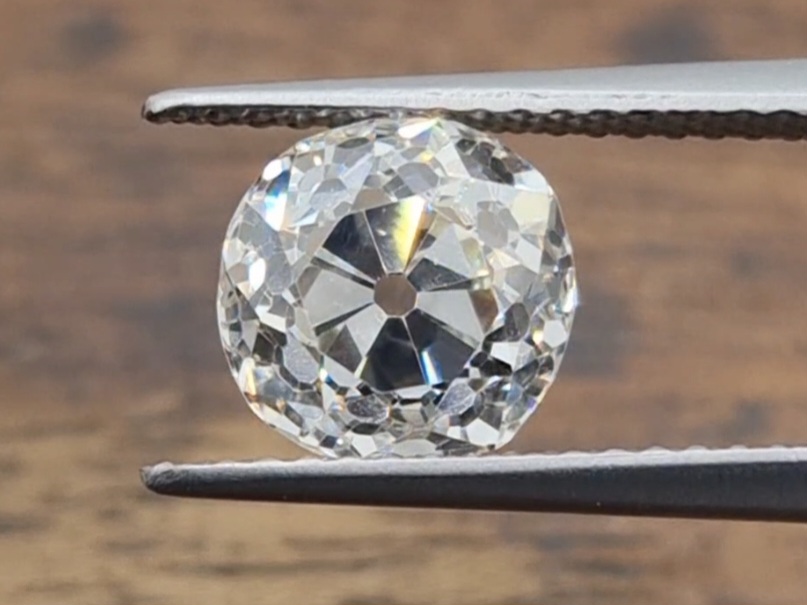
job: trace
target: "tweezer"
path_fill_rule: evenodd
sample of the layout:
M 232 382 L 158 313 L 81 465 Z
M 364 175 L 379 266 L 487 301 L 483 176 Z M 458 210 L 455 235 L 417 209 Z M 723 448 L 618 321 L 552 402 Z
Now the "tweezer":
M 438 114 L 488 131 L 564 135 L 643 137 L 647 136 L 799 140 L 807 139 L 807 60 L 732 62 L 623 67 L 537 72 L 461 74 L 390 78 L 333 80 L 172 90 L 149 97 L 143 108 L 144 118 L 156 123 L 305 127 L 331 127 L 361 119 L 406 113 Z M 673 517 L 807 522 L 807 447 L 736 448 L 721 449 L 652 450 L 413 459 L 260 461 L 195 464 L 162 463 L 142 470 L 143 481 L 150 490 L 166 495 L 234 500 Z

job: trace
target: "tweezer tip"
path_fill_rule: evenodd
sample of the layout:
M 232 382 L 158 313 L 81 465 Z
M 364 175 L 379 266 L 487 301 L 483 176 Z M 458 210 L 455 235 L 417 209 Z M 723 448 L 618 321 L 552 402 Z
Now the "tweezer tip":
M 170 487 L 177 485 L 177 468 L 175 464 L 168 462 L 162 462 L 154 465 L 145 466 L 140 469 L 140 475 L 142 483 L 151 491 L 160 494 L 168 495 L 175 494 L 177 490 Z

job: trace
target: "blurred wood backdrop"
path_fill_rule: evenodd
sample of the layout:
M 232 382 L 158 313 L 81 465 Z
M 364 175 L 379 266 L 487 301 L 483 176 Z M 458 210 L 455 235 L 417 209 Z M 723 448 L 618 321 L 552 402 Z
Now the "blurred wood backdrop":
M 218 342 L 213 306 L 219 244 L 235 203 L 267 158 L 287 147 L 299 132 L 150 126 L 138 120 L 144 96 L 165 87 L 280 79 L 807 55 L 807 4 L 800 0 L 441 1 L 115 1 L 5 0 L 0 8 L 0 602 L 21 605 L 306 603 L 311 604 L 561 604 L 802 605 L 807 584 L 807 530 L 799 526 L 492 514 L 470 514 L 172 501 L 149 495 L 139 484 L 138 466 L 156 461 L 300 455 L 251 416 L 228 375 Z M 807 157 L 804 144 L 510 137 L 510 144 L 542 168 L 561 196 L 578 258 L 583 300 L 566 365 L 540 411 L 511 447 L 512 451 L 805 442 L 807 378 Z

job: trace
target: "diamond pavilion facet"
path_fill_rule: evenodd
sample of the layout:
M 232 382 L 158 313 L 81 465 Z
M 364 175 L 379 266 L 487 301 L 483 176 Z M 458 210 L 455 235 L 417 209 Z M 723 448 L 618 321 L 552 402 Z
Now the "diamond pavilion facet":
M 329 457 L 421 456 L 470 453 L 498 448 L 511 440 L 536 407 L 556 373 L 567 343 L 578 296 L 570 246 L 555 194 L 538 171 L 493 138 L 462 125 L 440 119 L 419 117 L 402 120 L 378 119 L 353 124 L 308 137 L 270 163 L 242 199 L 229 226 L 223 248 L 218 300 L 219 331 L 234 377 L 253 411 L 265 422 L 302 446 Z

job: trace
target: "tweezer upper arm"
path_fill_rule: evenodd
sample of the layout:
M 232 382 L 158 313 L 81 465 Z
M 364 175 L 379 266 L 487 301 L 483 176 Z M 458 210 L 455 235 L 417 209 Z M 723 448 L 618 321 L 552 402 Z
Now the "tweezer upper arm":
M 439 114 L 489 131 L 641 137 L 645 136 L 768 139 L 797 140 L 807 138 L 807 60 L 729 62 L 502 73 L 455 74 L 390 78 L 353 79 L 180 89 L 163 92 L 150 97 L 143 107 L 143 117 L 153 122 L 194 123 L 198 124 L 301 127 L 318 126 L 331 127 L 360 119 L 400 112 Z

